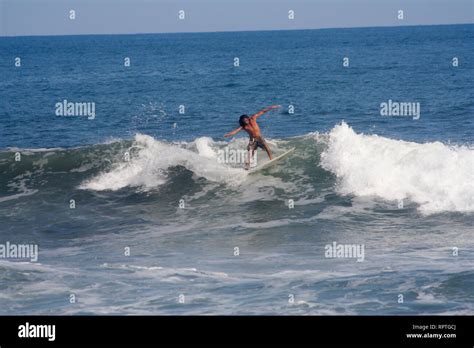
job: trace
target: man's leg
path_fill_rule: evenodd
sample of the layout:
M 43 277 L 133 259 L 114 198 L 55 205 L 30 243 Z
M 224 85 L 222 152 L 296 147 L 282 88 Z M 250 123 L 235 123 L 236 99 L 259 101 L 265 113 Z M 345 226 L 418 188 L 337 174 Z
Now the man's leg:
M 252 150 L 248 150 L 247 155 L 246 163 L 245 164 L 245 168 L 246 170 L 250 169 L 252 160 L 254 153 L 255 149 L 250 149 Z
M 248 146 L 247 147 L 247 154 L 244 168 L 247 170 L 250 169 L 251 160 L 251 156 L 253 156 L 253 151 L 254 153 L 255 149 L 252 142 L 249 142 Z
M 262 142 L 264 143 L 262 144 L 264 149 L 266 152 L 270 160 L 272 160 L 273 157 L 270 149 L 266 142 Z
M 256 151 L 257 147 L 257 143 L 255 139 L 251 139 L 247 147 L 248 152 L 247 153 L 247 158 L 246 162 L 245 167 L 246 170 L 250 169 L 252 159 L 255 151 Z

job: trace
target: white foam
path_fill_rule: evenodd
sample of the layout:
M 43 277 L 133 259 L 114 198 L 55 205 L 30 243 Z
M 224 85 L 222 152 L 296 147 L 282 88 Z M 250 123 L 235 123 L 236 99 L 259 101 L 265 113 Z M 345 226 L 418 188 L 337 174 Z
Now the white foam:
M 423 144 L 389 139 L 373 135 L 356 134 L 353 129 L 343 122 L 332 129 L 329 135 L 328 147 L 321 156 L 321 163 L 322 167 L 334 173 L 340 180 L 338 190 L 344 194 L 353 194 L 357 196 L 377 196 L 389 200 L 398 200 L 407 198 L 419 204 L 421 212 L 427 214 L 449 211 L 464 212 L 474 212 L 474 150 L 466 146 L 450 146 L 437 142 Z
M 200 137 L 195 140 L 195 144 L 199 155 L 208 158 L 216 158 L 217 154 L 216 153 L 212 148 L 211 145 L 213 142 L 211 138 L 207 137 Z
M 36 194 L 39 191 L 35 189 L 31 189 L 27 187 L 27 181 L 30 180 L 32 173 L 28 171 L 14 178 L 17 180 L 13 181 L 8 184 L 9 190 L 16 190 L 18 193 L 8 196 L 0 197 L 0 203 L 6 201 L 18 199 L 22 197 L 29 196 Z
M 119 265 L 104 263 L 102 267 L 110 269 L 123 269 L 132 270 L 138 273 L 139 275 L 153 277 L 154 275 L 158 276 L 160 280 L 165 281 L 183 281 L 182 277 L 193 276 L 205 278 L 226 279 L 232 279 L 228 274 L 224 272 L 214 271 L 209 271 L 199 270 L 195 267 L 179 268 L 173 268 L 158 266 L 145 266 L 137 265 L 119 264 Z
M 208 137 L 198 138 L 191 144 L 171 144 L 156 140 L 150 136 L 141 134 L 136 134 L 133 147 L 139 149 L 128 162 L 123 161 L 114 165 L 112 169 L 84 182 L 80 185 L 80 189 L 101 190 L 116 190 L 126 187 L 140 187 L 146 190 L 158 187 L 167 181 L 165 172 L 172 167 L 180 165 L 185 167 L 199 177 L 205 177 L 208 181 L 232 184 L 238 184 L 244 180 L 247 174 L 243 169 L 230 167 L 217 162 L 216 151 L 212 148 L 218 146 Z

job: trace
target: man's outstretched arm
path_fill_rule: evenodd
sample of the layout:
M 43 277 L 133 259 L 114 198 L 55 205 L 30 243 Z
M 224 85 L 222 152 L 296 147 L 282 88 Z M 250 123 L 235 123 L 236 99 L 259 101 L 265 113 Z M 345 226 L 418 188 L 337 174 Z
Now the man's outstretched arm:
M 257 118 L 261 116 L 267 112 L 273 109 L 276 109 L 282 107 L 279 105 L 273 105 L 266 108 L 251 116 L 251 118 Z
M 236 134 L 241 130 L 242 130 L 242 127 L 238 127 L 238 128 L 230 132 L 225 134 L 224 137 L 228 137 L 232 136 Z

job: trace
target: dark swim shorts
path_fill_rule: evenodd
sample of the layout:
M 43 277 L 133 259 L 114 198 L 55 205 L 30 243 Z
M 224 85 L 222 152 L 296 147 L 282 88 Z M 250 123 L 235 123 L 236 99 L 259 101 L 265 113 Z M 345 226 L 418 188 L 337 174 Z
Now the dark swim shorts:
M 257 149 L 259 146 L 261 149 L 265 149 L 265 145 L 266 143 L 264 139 L 260 136 L 261 137 L 251 138 L 249 141 L 247 149 L 249 151 L 253 151 Z

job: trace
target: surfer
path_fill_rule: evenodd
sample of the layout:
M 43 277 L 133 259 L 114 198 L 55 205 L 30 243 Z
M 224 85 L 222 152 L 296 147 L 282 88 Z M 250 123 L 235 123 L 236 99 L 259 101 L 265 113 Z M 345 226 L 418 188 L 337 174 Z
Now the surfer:
M 250 165 L 250 158 L 252 158 L 256 149 L 259 147 L 265 150 L 270 160 L 273 158 L 270 148 L 261 134 L 260 129 L 257 123 L 256 119 L 272 109 L 276 109 L 282 107 L 279 105 L 273 105 L 266 108 L 251 116 L 245 115 L 240 116 L 239 121 L 240 126 L 234 130 L 230 132 L 225 134 L 224 137 L 228 137 L 232 136 L 236 134 L 243 129 L 249 134 L 249 142 L 247 147 L 248 153 L 248 157 L 246 165 L 246 169 L 248 169 Z

